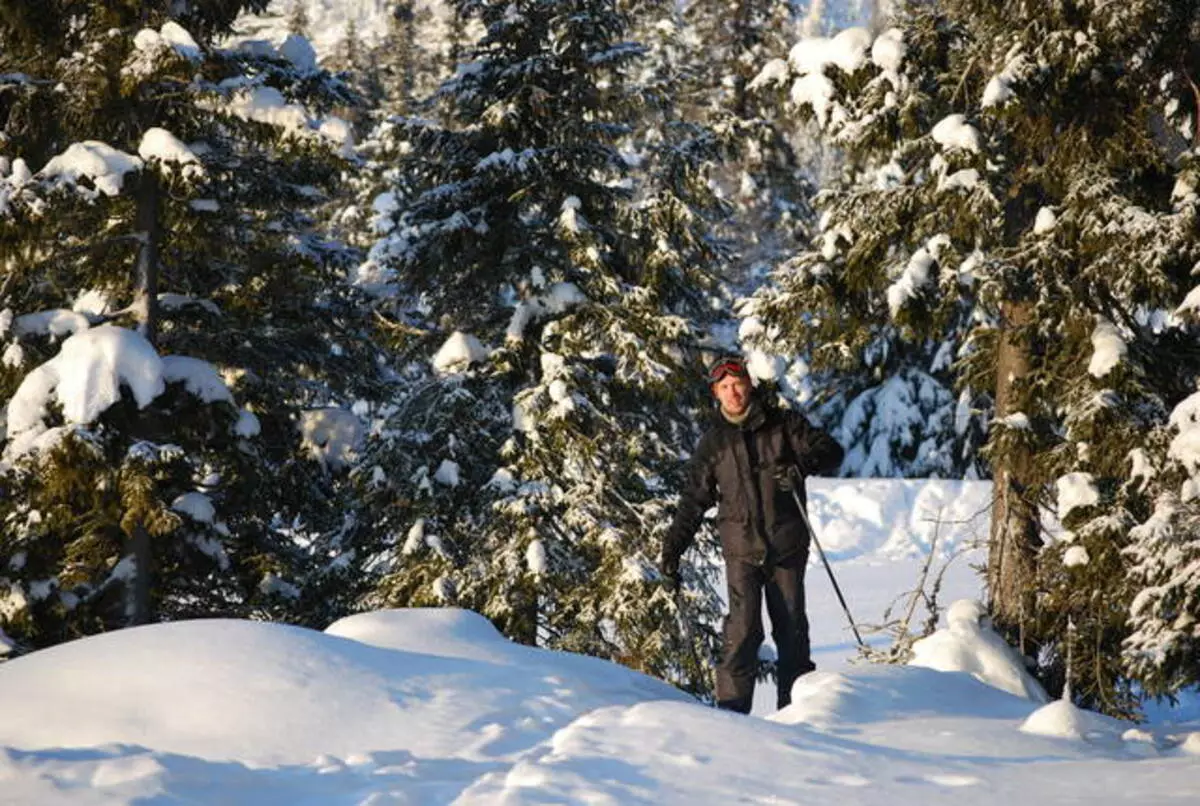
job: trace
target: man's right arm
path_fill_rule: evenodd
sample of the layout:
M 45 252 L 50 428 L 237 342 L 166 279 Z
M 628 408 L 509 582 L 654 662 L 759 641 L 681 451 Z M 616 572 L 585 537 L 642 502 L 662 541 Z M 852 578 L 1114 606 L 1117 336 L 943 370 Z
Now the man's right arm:
M 676 570 L 683 554 L 690 545 L 703 519 L 704 513 L 712 507 L 716 500 L 716 483 L 710 458 L 711 444 L 710 439 L 702 439 L 696 452 L 689 462 L 685 483 L 675 517 L 664 541 L 663 554 L 663 569 L 667 571 Z

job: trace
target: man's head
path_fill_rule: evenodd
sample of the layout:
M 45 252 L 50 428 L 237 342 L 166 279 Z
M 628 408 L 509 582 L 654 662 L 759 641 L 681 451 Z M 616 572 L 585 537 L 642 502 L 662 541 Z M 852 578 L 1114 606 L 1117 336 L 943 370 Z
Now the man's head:
M 734 417 L 741 417 L 748 410 L 751 400 L 752 385 L 750 375 L 742 358 L 735 356 L 725 356 L 718 359 L 710 365 L 707 377 L 711 390 L 725 413 Z

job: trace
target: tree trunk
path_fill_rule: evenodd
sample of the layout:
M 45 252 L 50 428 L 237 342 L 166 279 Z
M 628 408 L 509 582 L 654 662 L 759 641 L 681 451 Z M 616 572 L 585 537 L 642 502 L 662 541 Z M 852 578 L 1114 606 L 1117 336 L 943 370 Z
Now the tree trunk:
M 139 524 L 126 542 L 126 555 L 134 559 L 134 572 L 131 578 L 126 581 L 125 606 L 127 626 L 133 626 L 150 623 L 153 619 L 151 600 L 151 579 L 153 571 L 152 562 L 151 538 L 147 530 Z
M 1033 589 L 1036 552 L 1040 544 L 1038 533 L 1036 508 L 1027 494 L 1032 467 L 1032 457 L 1025 440 L 1013 440 L 1008 449 L 993 456 L 993 507 L 989 546 L 987 585 L 990 611 L 996 626 L 1016 639 L 1021 650 L 1025 652 L 1025 626 L 1033 614 Z M 1002 307 L 1001 341 L 998 348 L 996 371 L 996 420 L 1023 410 L 1021 386 L 1030 373 L 1029 344 L 1022 330 L 1031 320 L 1032 304 L 1028 302 L 1007 302 Z
M 159 218 L 160 192 L 158 179 L 152 167 L 148 166 L 141 172 L 137 194 L 136 224 L 142 241 L 136 268 L 136 291 L 134 306 L 138 320 L 138 331 L 153 345 L 156 341 L 159 316 L 157 299 L 158 291 L 158 267 L 159 246 L 162 234 Z
M 141 244 L 136 267 L 134 308 L 139 332 L 152 344 L 156 343 L 158 320 L 158 258 L 161 233 L 159 217 L 160 191 L 158 179 L 153 167 L 147 165 L 140 174 L 136 198 L 136 223 Z M 140 522 L 134 528 L 126 543 L 126 554 L 134 559 L 134 574 L 126 583 L 126 616 L 130 625 L 146 624 L 153 620 L 150 591 L 154 569 L 150 534 Z

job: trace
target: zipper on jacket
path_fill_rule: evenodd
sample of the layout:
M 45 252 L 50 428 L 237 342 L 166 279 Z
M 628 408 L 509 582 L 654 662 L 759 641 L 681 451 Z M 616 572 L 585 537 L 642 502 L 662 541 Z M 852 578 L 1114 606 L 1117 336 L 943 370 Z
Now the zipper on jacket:
M 760 538 L 763 548 L 762 562 L 767 561 L 771 545 L 766 530 L 765 510 L 762 499 L 759 465 L 757 447 L 754 443 L 758 429 L 747 429 L 740 429 L 743 439 L 743 449 L 745 456 L 746 472 L 744 476 L 748 481 L 748 485 L 751 489 L 751 500 L 753 505 L 752 528 L 755 534 Z

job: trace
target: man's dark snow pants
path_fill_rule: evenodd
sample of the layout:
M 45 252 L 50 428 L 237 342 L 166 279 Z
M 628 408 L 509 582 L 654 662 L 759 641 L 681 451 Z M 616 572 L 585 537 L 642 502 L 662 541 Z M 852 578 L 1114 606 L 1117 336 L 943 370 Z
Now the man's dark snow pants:
M 777 705 L 782 708 L 791 703 L 791 686 L 797 677 L 814 669 L 810 655 L 809 626 L 805 608 L 804 574 L 808 552 L 801 552 L 773 566 L 765 566 L 731 559 L 727 564 L 729 611 L 724 623 L 722 660 L 717 670 L 716 691 L 719 707 L 744 713 L 750 713 L 758 663 L 758 650 L 764 638 L 762 615 L 762 600 L 765 595 L 773 636 L 778 652 L 777 675 L 778 682 Z

